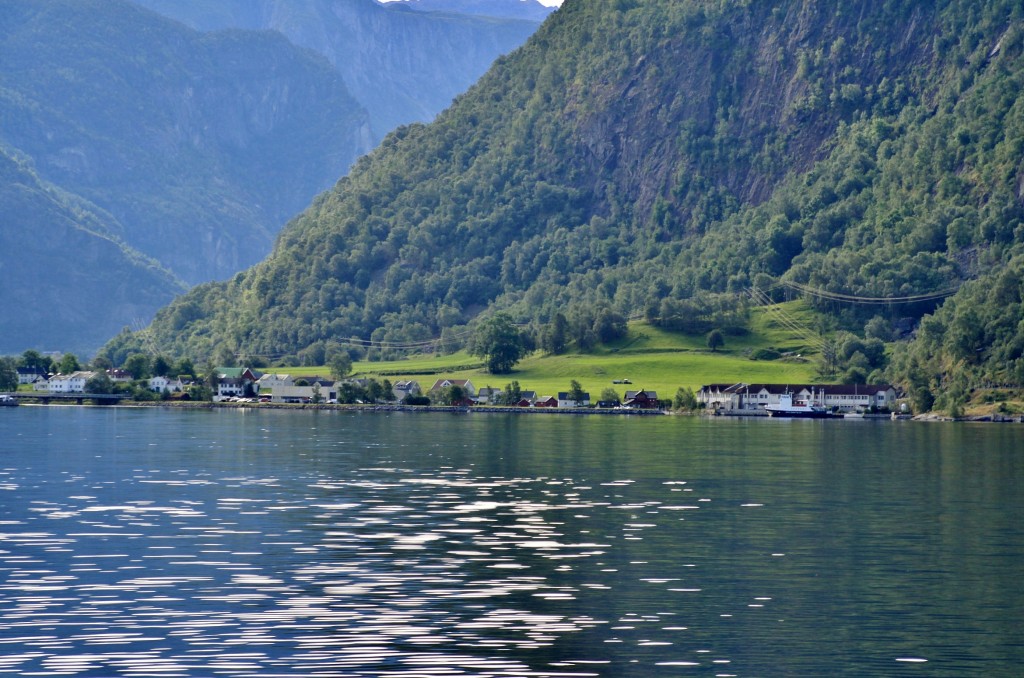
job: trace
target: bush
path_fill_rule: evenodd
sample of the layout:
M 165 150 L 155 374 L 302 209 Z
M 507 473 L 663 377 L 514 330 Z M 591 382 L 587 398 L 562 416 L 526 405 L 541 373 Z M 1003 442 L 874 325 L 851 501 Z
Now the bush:
M 771 348 L 761 348 L 753 352 L 750 357 L 751 360 L 759 360 L 770 361 L 779 359 L 781 357 L 781 353 Z

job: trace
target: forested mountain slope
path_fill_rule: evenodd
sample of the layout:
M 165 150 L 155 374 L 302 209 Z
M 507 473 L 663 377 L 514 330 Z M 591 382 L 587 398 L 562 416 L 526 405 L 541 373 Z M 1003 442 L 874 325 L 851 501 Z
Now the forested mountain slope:
M 127 324 L 148 319 L 155 308 L 167 303 L 186 287 L 154 261 L 129 248 L 117 237 L 121 226 L 108 214 L 84 201 L 40 180 L 26 165 L 0 148 L 0 203 L 3 207 L 0 225 L 0 326 L 0 354 L 17 353 L 32 345 L 43 350 L 85 351 L 94 349 Z
M 295 44 L 321 53 L 334 65 L 357 100 L 368 110 L 373 133 L 377 140 L 401 124 L 430 120 L 478 79 L 498 56 L 511 51 L 520 45 L 538 28 L 541 18 L 478 16 L 467 13 L 440 13 L 409 10 L 404 3 L 378 4 L 372 0 L 165 0 L 135 0 L 139 3 L 202 31 L 230 28 L 278 30 Z M 490 4 L 503 7 L 511 3 L 497 1 Z
M 913 297 L 955 290 L 974 277 L 961 294 L 990 288 L 985 276 L 1008 276 L 1002 308 L 1021 304 L 1020 265 L 1007 266 L 1024 248 L 1021 78 L 1024 73 L 1022 9 L 1018 2 L 950 0 L 931 3 L 867 0 L 837 6 L 798 0 L 775 3 L 723 3 L 692 0 L 568 0 L 520 51 L 498 61 L 484 78 L 431 125 L 402 128 L 283 231 L 270 258 L 226 284 L 202 286 L 157 315 L 152 334 L 170 351 L 209 355 L 216 344 L 249 354 L 276 355 L 351 336 L 401 342 L 455 332 L 487 306 L 510 309 L 519 319 L 549 322 L 557 311 L 583 313 L 606 307 L 629 313 L 714 292 L 736 292 L 782 279 L 853 297 Z M 1007 374 L 1020 364 L 1023 328 L 1004 318 L 990 336 L 978 337 L 974 352 L 922 370 L 934 388 L 954 369 Z M 880 308 L 830 302 L 823 308 L 847 323 L 860 323 Z M 936 305 L 892 303 L 883 313 L 920 316 Z

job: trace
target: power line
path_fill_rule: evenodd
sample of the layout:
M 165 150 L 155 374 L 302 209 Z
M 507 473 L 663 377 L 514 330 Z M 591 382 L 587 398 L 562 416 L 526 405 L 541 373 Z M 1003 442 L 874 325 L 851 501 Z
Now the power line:
M 399 342 L 379 341 L 356 338 L 340 338 L 330 339 L 331 343 L 339 345 L 367 349 L 375 348 L 395 350 L 413 350 L 431 348 L 448 339 L 460 339 L 472 334 L 473 330 L 467 329 L 451 334 L 447 337 L 439 337 L 409 342 Z M 245 351 L 237 353 L 235 357 L 258 357 L 270 360 L 279 360 L 295 352 L 261 353 Z
M 788 314 L 763 291 L 753 286 L 748 291 L 755 302 L 762 305 L 775 315 L 778 321 L 803 338 L 812 348 L 817 348 L 820 352 L 825 350 L 825 342 L 810 329 Z
M 871 305 L 905 304 L 937 300 L 950 296 L 959 290 L 959 286 L 924 294 L 895 297 L 871 297 L 832 292 L 818 289 L 799 283 L 791 281 L 779 281 L 777 285 L 785 286 L 807 295 L 822 299 L 847 303 Z

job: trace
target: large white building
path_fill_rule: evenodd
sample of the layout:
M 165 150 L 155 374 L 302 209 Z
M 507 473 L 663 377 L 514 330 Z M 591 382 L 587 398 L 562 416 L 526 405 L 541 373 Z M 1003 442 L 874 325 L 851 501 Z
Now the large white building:
M 702 386 L 696 399 L 708 409 L 716 410 L 763 410 L 766 405 L 779 403 L 781 394 L 791 394 L 796 398 L 822 404 L 827 408 L 843 412 L 850 412 L 894 408 L 897 395 L 895 388 L 887 384 L 865 385 L 807 385 L 751 384 L 741 382 L 733 384 L 713 384 Z
M 84 393 L 86 382 L 96 373 L 91 371 L 77 371 L 67 375 L 61 374 L 56 375 L 49 379 L 47 390 L 52 393 Z

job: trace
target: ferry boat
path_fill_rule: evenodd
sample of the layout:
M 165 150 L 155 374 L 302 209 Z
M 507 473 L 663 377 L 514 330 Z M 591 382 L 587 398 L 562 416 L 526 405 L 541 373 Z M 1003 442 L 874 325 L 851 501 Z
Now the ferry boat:
M 825 407 L 818 403 L 813 403 L 800 399 L 794 399 L 792 394 L 781 394 L 779 404 L 766 404 L 765 409 L 770 417 L 807 418 L 829 418 L 834 415 Z

